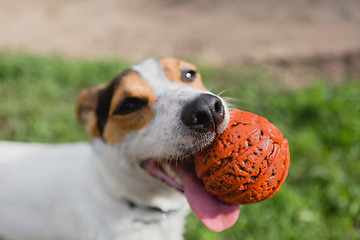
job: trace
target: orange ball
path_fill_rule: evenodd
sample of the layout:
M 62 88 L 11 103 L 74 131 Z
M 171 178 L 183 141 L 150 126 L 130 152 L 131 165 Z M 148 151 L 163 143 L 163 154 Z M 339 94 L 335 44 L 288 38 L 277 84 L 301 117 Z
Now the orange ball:
M 211 145 L 199 152 L 195 153 L 195 168 L 198 178 L 202 180 L 207 191 L 222 201 L 234 204 L 246 204 L 259 202 L 272 196 L 275 192 L 279 190 L 287 175 L 290 162 L 290 158 L 288 142 L 277 128 L 266 119 L 255 114 L 239 110 L 232 110 L 230 113 L 230 120 L 227 129 L 215 139 Z

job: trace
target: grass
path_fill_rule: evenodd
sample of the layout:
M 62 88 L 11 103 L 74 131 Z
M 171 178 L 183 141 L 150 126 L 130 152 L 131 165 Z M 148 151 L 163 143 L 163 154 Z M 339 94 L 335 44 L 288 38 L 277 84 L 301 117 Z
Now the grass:
M 233 98 L 233 104 L 238 108 L 256 113 L 267 118 L 278 127 L 289 141 L 291 154 L 291 165 L 288 178 L 279 192 L 270 199 L 260 203 L 242 206 L 239 220 L 234 227 L 221 233 L 213 233 L 208 230 L 190 213 L 185 236 L 187 240 L 209 240 L 298 239 L 360 239 L 360 81 L 349 81 L 337 86 L 333 86 L 321 81 L 306 89 L 295 91 L 284 91 L 271 80 L 271 76 L 261 69 L 215 69 L 203 66 L 199 68 L 207 84 L 216 92 L 229 89 L 224 96 Z M 74 102 L 78 93 L 81 88 L 106 82 L 131 64 L 114 60 L 81 60 L 71 61 L 56 57 L 43 57 L 26 54 L 16 54 L 0 53 L 0 139 L 7 140 L 38 142 L 54 142 L 85 141 L 89 140 L 82 127 L 76 123 L 74 111 Z

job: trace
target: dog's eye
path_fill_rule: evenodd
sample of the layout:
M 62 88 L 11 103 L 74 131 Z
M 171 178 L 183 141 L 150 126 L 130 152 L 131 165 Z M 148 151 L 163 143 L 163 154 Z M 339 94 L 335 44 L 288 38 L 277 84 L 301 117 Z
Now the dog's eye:
M 192 70 L 184 70 L 186 71 L 182 71 L 182 80 L 185 82 L 191 82 L 195 80 L 197 75 L 197 72 Z
M 138 110 L 147 104 L 148 102 L 147 100 L 136 98 L 126 98 L 122 100 L 116 109 L 113 114 L 116 115 L 124 115 L 132 113 Z

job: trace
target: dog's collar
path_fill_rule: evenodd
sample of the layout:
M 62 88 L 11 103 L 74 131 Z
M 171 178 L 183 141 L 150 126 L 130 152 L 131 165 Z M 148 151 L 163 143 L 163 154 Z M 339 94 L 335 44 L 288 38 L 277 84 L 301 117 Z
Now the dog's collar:
M 171 209 L 167 211 L 165 211 L 158 207 L 147 205 L 140 205 L 131 200 L 127 200 L 127 203 L 131 209 L 136 209 L 141 210 L 148 213 L 149 214 L 155 216 L 143 217 L 139 217 L 133 218 L 134 222 L 137 222 L 145 224 L 151 224 L 160 222 L 167 219 L 172 215 L 175 214 L 180 211 L 181 208 L 173 209 Z

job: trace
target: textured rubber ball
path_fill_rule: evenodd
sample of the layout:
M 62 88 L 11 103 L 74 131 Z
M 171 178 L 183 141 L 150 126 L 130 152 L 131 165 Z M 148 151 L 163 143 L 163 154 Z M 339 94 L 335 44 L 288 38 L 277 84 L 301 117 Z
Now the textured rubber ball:
M 201 151 L 195 154 L 195 168 L 198 178 L 202 180 L 207 191 L 222 201 L 234 204 L 246 204 L 259 202 L 271 197 L 275 192 L 279 190 L 284 181 L 287 176 L 290 163 L 290 158 L 288 142 L 283 137 L 282 133 L 271 123 L 266 119 L 255 114 L 239 110 L 232 110 L 230 113 L 230 120 L 227 129 L 221 134 L 217 136 L 213 143 Z

